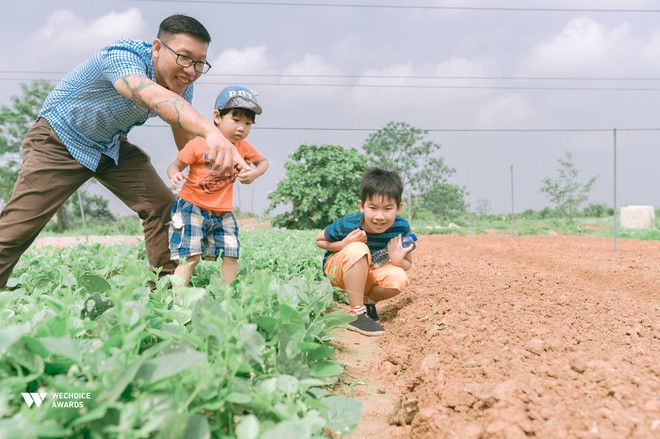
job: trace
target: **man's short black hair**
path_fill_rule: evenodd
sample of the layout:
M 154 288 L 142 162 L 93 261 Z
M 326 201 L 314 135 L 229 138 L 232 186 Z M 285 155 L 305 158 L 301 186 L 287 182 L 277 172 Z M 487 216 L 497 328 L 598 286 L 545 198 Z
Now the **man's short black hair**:
M 186 15 L 180 14 L 176 14 L 166 18 L 161 22 L 158 33 L 157 38 L 162 38 L 166 33 L 170 35 L 184 33 L 192 35 L 207 43 L 211 43 L 211 37 L 206 28 L 196 19 Z
M 246 108 L 236 107 L 234 108 L 227 108 L 219 110 L 221 118 L 222 116 L 223 118 L 226 114 L 231 113 L 234 115 L 247 117 L 249 119 L 254 123 L 255 121 L 256 113 L 252 110 Z
M 361 183 L 360 190 L 360 199 L 364 204 L 370 198 L 377 196 L 383 196 L 391 198 L 395 200 L 397 206 L 401 203 L 403 190 L 403 183 L 398 173 L 380 168 L 373 167 L 365 170 Z

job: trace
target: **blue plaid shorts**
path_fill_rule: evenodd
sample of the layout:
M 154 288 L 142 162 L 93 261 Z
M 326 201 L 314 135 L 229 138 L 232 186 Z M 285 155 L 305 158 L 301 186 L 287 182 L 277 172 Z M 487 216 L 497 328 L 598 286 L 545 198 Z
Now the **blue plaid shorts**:
M 177 197 L 171 209 L 172 220 L 169 224 L 169 246 L 172 259 L 181 259 L 200 254 L 204 260 L 215 260 L 220 256 L 234 257 L 238 259 L 240 244 L 238 238 L 238 227 L 236 219 L 231 211 L 219 215 L 205 210 L 187 201 Z

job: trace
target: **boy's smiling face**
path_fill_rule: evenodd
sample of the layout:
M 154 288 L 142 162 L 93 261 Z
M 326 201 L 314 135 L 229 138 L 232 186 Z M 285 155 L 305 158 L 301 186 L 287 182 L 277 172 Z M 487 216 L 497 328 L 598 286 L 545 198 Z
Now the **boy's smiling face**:
M 358 202 L 361 214 L 363 214 L 362 227 L 366 232 L 373 234 L 379 234 L 384 232 L 393 225 L 396 217 L 401 212 L 403 205 L 402 201 L 398 206 L 395 200 L 389 196 L 375 195 L 366 199 L 364 203 L 360 199 Z

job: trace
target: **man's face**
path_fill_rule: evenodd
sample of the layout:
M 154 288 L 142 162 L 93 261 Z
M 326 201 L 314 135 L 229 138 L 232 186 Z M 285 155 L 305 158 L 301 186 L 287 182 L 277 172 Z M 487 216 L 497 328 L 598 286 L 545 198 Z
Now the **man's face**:
M 396 217 L 401 211 L 403 203 L 396 204 L 396 201 L 390 197 L 380 195 L 376 195 L 365 200 L 364 204 L 361 199 L 358 201 L 361 213 L 363 214 L 363 220 L 361 225 L 368 233 L 377 234 L 384 232 L 393 225 Z
M 207 43 L 189 34 L 184 33 L 167 35 L 160 39 L 154 40 L 152 56 L 154 64 L 155 74 L 157 83 L 175 93 L 179 94 L 183 92 L 185 88 L 191 84 L 199 78 L 202 74 L 195 70 L 195 64 L 186 67 L 177 63 L 177 55 L 178 53 L 180 62 L 193 60 L 202 62 L 206 61 L 208 47 Z

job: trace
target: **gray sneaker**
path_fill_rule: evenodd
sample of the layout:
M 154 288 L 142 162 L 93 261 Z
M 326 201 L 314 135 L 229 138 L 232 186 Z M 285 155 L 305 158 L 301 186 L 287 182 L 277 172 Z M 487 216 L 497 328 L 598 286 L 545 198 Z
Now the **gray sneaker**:
M 385 332 L 383 327 L 378 323 L 373 320 L 365 313 L 364 313 L 357 316 L 357 320 L 353 321 L 348 324 L 348 329 L 358 332 L 363 335 L 370 336 L 377 336 L 381 335 Z
M 367 317 L 368 316 L 369 317 L 376 322 L 380 323 L 380 319 L 379 316 L 377 312 L 377 309 L 375 304 L 365 304 Z

